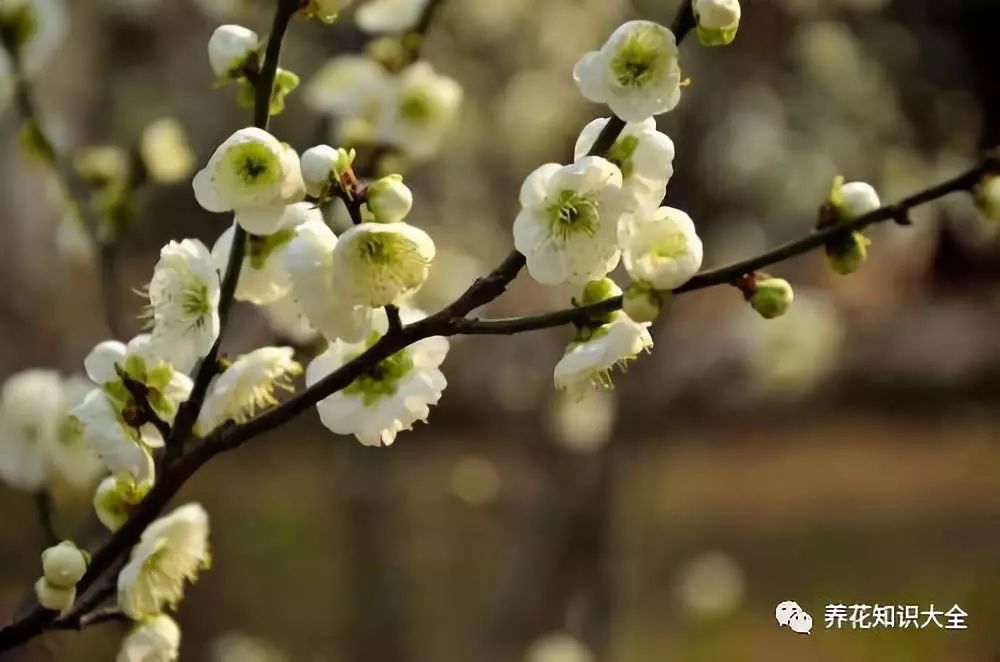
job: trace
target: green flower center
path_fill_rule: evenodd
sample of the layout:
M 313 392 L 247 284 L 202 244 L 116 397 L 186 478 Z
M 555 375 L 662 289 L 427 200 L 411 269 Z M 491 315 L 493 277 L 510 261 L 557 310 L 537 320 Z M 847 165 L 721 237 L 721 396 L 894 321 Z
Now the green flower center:
M 235 184 L 246 187 L 260 187 L 275 184 L 281 176 L 279 158 L 265 145 L 257 143 L 244 143 L 231 148 L 225 156 L 224 170 Z
M 0 9 L 0 40 L 9 51 L 16 52 L 23 48 L 37 33 L 40 25 L 40 18 L 34 6 L 27 2 L 13 2 L 9 8 Z
M 668 235 L 653 245 L 650 251 L 650 255 L 657 259 L 668 260 L 673 260 L 684 256 L 687 252 L 688 241 L 683 233 L 677 232 Z
M 359 396 L 365 406 L 371 406 L 384 397 L 390 397 L 396 393 L 400 382 L 413 369 L 413 362 L 407 350 L 402 350 L 377 364 L 364 374 L 353 381 L 343 392 L 348 395 Z
M 415 122 L 421 122 L 429 120 L 434 114 L 434 103 L 430 96 L 423 90 L 418 89 L 407 92 L 402 99 L 400 103 L 400 112 L 403 118 Z
M 639 144 L 639 137 L 632 135 L 627 135 L 619 138 L 612 146 L 607 154 L 607 160 L 618 166 L 622 174 L 623 178 L 627 179 L 632 174 L 633 170 L 632 158 Z
M 549 204 L 546 209 L 549 221 L 549 235 L 564 241 L 576 234 L 582 233 L 589 237 L 595 236 L 599 225 L 598 202 L 570 189 L 560 192 L 555 201 Z
M 611 60 L 610 66 L 618 83 L 624 87 L 642 87 L 657 78 L 664 69 L 669 58 L 668 45 L 661 30 L 656 27 L 645 27 L 634 31 L 619 48 Z
M 254 235 L 249 235 L 247 242 L 247 257 L 252 268 L 257 269 L 263 269 L 268 258 L 277 250 L 291 241 L 294 236 L 294 231 L 290 229 L 284 229 L 273 234 L 264 236 Z
M 404 289 L 411 289 L 419 286 L 422 282 L 428 262 L 412 241 L 395 232 L 367 233 L 359 238 L 355 253 L 361 269 L 367 272 L 368 280 L 375 283 L 388 281 Z

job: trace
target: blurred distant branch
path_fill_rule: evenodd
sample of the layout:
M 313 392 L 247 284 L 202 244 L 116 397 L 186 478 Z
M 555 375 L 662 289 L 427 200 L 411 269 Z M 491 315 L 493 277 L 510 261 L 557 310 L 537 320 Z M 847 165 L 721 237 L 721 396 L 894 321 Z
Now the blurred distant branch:
M 49 546 L 59 543 L 59 538 L 55 530 L 53 522 L 53 507 L 52 496 L 48 489 L 43 487 L 35 495 L 35 502 L 40 524 L 44 538 L 45 545 Z
M 751 274 L 757 270 L 822 247 L 831 239 L 886 221 L 895 221 L 901 224 L 908 224 L 910 210 L 957 192 L 970 192 L 986 173 L 1000 171 L 1000 157 L 992 153 L 975 167 L 956 177 L 919 192 L 894 204 L 883 207 L 851 221 L 816 231 L 757 256 L 719 268 L 702 272 L 672 292 L 676 295 L 719 285 L 732 284 L 741 277 Z M 486 335 L 494 334 L 509 335 L 583 322 L 598 314 L 611 312 L 622 308 L 622 297 L 618 296 L 596 304 L 566 309 L 540 315 L 494 320 L 467 318 L 454 320 L 451 332 L 455 334 Z
M 66 198 L 66 204 L 75 210 L 93 245 L 99 252 L 100 262 L 100 287 L 106 324 L 113 337 L 120 338 L 122 329 L 116 288 L 117 282 L 116 274 L 115 253 L 111 240 L 102 237 L 100 223 L 94 214 L 88 198 L 90 193 L 86 185 L 76 174 L 70 155 L 59 153 L 54 142 L 46 132 L 44 122 L 35 102 L 32 87 L 23 67 L 23 63 L 18 48 L 6 48 L 9 55 L 15 84 L 16 107 L 24 123 L 24 137 L 47 162 Z

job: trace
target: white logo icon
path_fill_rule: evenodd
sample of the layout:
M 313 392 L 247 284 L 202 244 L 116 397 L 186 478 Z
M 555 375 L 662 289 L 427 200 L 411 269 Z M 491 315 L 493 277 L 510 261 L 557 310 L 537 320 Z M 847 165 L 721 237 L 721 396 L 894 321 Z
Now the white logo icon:
M 811 615 L 804 611 L 799 604 L 793 601 L 783 601 L 777 605 L 775 612 L 775 616 L 780 628 L 786 626 L 793 631 L 800 634 L 810 634 L 812 629 L 813 621 Z

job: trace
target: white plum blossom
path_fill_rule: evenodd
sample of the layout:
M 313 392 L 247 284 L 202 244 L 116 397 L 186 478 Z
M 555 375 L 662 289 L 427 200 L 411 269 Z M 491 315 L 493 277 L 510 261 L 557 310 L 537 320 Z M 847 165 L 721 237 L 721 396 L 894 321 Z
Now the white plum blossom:
M 256 56 L 261 42 L 259 36 L 253 31 L 241 26 L 232 24 L 219 26 L 213 33 L 208 42 L 208 54 L 211 67 L 216 76 L 221 79 L 233 78 L 242 75 L 242 71 L 250 59 Z
M 367 207 L 378 223 L 394 223 L 403 221 L 410 212 L 413 204 L 413 196 L 411 191 L 403 182 L 403 176 L 396 174 L 392 174 L 381 178 L 370 185 L 368 189 Z
M 541 166 L 526 178 L 520 192 L 521 211 L 515 220 L 513 228 L 515 247 L 526 257 L 528 272 L 540 283 L 553 285 L 567 282 L 578 284 L 603 277 L 618 265 L 620 253 L 617 241 L 617 227 L 626 202 L 621 189 L 622 175 L 616 166 L 601 157 L 584 157 L 574 164 L 565 166 L 553 163 Z
M 139 542 L 133 549 L 128 563 L 118 575 L 118 603 L 123 612 L 132 619 L 139 620 L 160 614 L 167 607 L 175 608 L 183 597 L 185 582 L 195 581 L 199 572 L 210 565 L 208 539 L 209 527 L 207 514 L 200 504 L 188 504 L 151 523 L 143 533 Z
M 293 294 L 302 311 L 312 326 L 329 340 L 343 339 L 348 342 L 359 342 L 370 332 L 372 327 L 372 308 L 347 301 L 340 283 L 334 281 L 334 252 L 338 244 L 338 239 L 329 227 L 320 221 L 310 221 L 299 226 L 284 255 L 285 266 L 293 283 Z
M 634 281 L 651 286 L 658 290 L 671 290 L 682 285 L 697 273 L 701 266 L 703 255 L 703 244 L 689 215 L 682 211 L 671 207 L 661 207 L 653 210 L 639 210 L 635 214 L 624 217 L 619 227 L 619 241 L 623 251 L 623 263 L 630 276 Z
M 449 348 L 448 339 L 441 337 L 431 337 L 419 341 L 383 360 L 355 380 L 346 388 L 329 396 L 316 405 L 323 425 L 336 434 L 353 434 L 363 444 L 369 446 L 391 445 L 400 431 L 412 429 L 413 424 L 428 419 L 430 406 L 437 404 L 447 383 L 439 368 L 446 356 Z M 311 386 L 362 353 L 377 340 L 379 333 L 374 332 L 367 342 L 359 343 L 332 342 L 326 351 L 315 358 L 306 368 L 306 384 Z M 404 323 L 414 321 L 422 315 L 411 309 L 401 310 Z M 387 326 L 383 315 L 380 320 L 383 332 Z
M 294 360 L 294 349 L 286 347 L 264 347 L 239 357 L 220 374 L 213 378 L 195 426 L 195 433 L 202 437 L 230 419 L 241 424 L 250 419 L 260 410 L 278 404 L 273 392 L 277 388 L 292 392 L 292 378 L 302 373 L 302 366 Z
M 110 397 L 99 389 L 93 389 L 79 406 L 72 411 L 82 427 L 84 440 L 93 452 L 98 455 L 107 467 L 116 477 L 125 478 L 136 484 L 151 484 L 154 478 L 155 470 L 150 450 L 163 444 L 162 436 L 150 425 L 144 425 L 137 429 L 126 422 Z
M 165 614 L 160 614 L 138 622 L 130 631 L 123 640 L 116 658 L 114 662 L 178 662 L 181 632 L 174 620 Z
M 162 446 L 164 440 L 154 425 L 142 419 L 133 395 L 124 382 L 122 375 L 144 387 L 146 400 L 156 415 L 166 422 L 172 422 L 181 403 L 187 399 L 192 388 L 191 379 L 156 354 L 150 335 L 139 335 L 126 345 L 116 341 L 106 341 L 98 344 L 85 359 L 84 364 L 88 377 L 97 385 L 71 413 L 79 424 L 82 439 L 116 477 L 127 479 L 137 485 L 152 484 L 154 472 L 150 449 Z
M 413 29 L 417 24 L 430 0 L 369 0 L 358 9 L 356 19 L 358 24 L 365 32 L 378 34 L 389 33 L 401 33 Z
M 305 89 L 304 100 L 315 111 L 336 116 L 341 118 L 374 117 L 391 84 L 391 76 L 382 65 L 368 57 L 357 55 L 342 55 L 329 60 L 315 75 Z
M 364 306 L 379 307 L 400 302 L 404 298 L 415 293 L 427 278 L 435 252 L 435 245 L 429 235 L 421 229 L 405 223 L 369 223 L 354 226 L 340 236 L 333 253 L 333 281 L 351 303 Z
M 667 28 L 649 21 L 630 21 L 619 27 L 602 47 L 600 51 L 593 51 L 583 56 L 574 69 L 574 77 L 583 96 L 593 102 L 606 103 L 617 116 L 627 122 L 641 122 L 649 117 L 673 110 L 681 99 L 681 74 L 675 35 Z
M 410 65 L 395 77 L 381 105 L 375 128 L 375 140 L 397 148 L 415 159 L 425 159 L 434 155 L 438 150 L 448 130 L 452 127 L 462 102 L 463 92 L 458 82 L 451 78 L 437 73 L 429 63 L 421 61 Z
M 246 128 L 236 132 L 216 150 L 204 169 L 198 172 L 193 181 L 195 195 L 200 205 L 208 211 L 218 213 L 234 211 L 236 221 L 250 234 L 266 235 L 275 232 L 280 225 L 282 215 L 287 205 L 303 200 L 305 193 L 298 156 L 293 148 L 280 142 L 268 132 L 257 128 Z
M 53 371 L 38 369 L 31 369 L 13 375 L 4 384 L 0 393 L 0 479 L 12 487 L 25 490 L 39 490 L 44 486 L 48 474 L 47 456 L 57 432 L 60 402 L 62 395 L 59 375 Z
M 665 194 L 666 187 L 673 173 L 674 143 L 666 134 L 657 131 L 655 118 L 648 118 L 644 121 L 627 123 L 623 131 L 604 157 L 619 168 L 622 174 L 622 189 L 629 200 L 632 208 L 647 206 L 658 206 Z M 579 160 L 586 156 L 609 121 L 606 117 L 591 121 L 582 131 L 575 145 L 575 159 Z
M 211 254 L 203 243 L 194 239 L 186 239 L 180 242 L 172 241 L 163 247 L 148 288 L 150 315 L 152 319 L 151 342 L 158 352 L 180 370 L 188 372 L 196 361 L 207 354 L 217 338 L 220 330 L 218 306 L 221 293 L 221 282 Z
M 265 236 L 253 235 L 248 237 L 242 266 L 235 294 L 235 299 L 259 305 L 269 305 L 288 295 L 292 288 L 292 281 L 285 267 L 284 254 L 295 233 L 295 228 L 308 221 L 323 222 L 322 212 L 314 203 L 302 202 L 287 206 L 283 214 L 277 231 Z M 214 264 L 219 273 L 224 273 L 230 256 L 235 228 L 230 226 L 218 239 L 212 250 Z
M 174 184 L 187 178 L 195 168 L 196 157 L 189 143 L 182 125 L 177 119 L 168 117 L 154 121 L 143 130 L 139 146 L 139 152 L 144 166 L 151 179 L 156 182 L 166 184 Z
M 79 427 L 68 412 L 82 401 L 91 386 L 87 380 L 77 376 L 64 379 L 52 370 L 32 369 L 11 376 L 0 391 L 0 480 L 15 488 L 27 490 L 38 490 L 58 479 L 76 488 L 83 489 L 93 484 L 101 469 L 101 463 L 90 451 L 83 441 Z
M 569 345 L 554 369 L 554 381 L 557 389 L 566 391 L 571 396 L 581 400 L 588 394 L 593 386 L 608 388 L 612 387 L 611 374 L 615 367 L 624 367 L 641 353 L 650 349 L 653 343 L 648 331 L 649 323 L 637 323 L 620 310 L 593 316 L 588 322 L 579 326 L 576 337 Z M 621 290 L 609 277 L 588 282 L 578 297 L 574 297 L 573 302 L 575 306 L 585 306 L 598 303 L 622 294 Z
M 635 322 L 622 312 L 618 311 L 612 314 L 610 321 L 587 332 L 568 346 L 564 355 L 557 364 L 554 371 L 555 387 L 580 397 L 593 386 L 608 388 L 611 384 L 611 373 L 617 367 L 624 368 L 628 362 L 637 358 L 639 354 L 652 348 L 653 342 L 648 330 L 649 323 L 640 324 Z
M 306 316 L 300 304 L 292 293 L 272 304 L 259 309 L 278 339 L 284 339 L 297 346 L 306 346 L 315 341 L 319 335 Z
M 14 35 L 17 43 L 9 45 L 18 48 L 24 71 L 29 75 L 37 74 L 62 44 L 68 29 L 67 10 L 64 0 L 0 0 L 0 24 L 8 34 Z

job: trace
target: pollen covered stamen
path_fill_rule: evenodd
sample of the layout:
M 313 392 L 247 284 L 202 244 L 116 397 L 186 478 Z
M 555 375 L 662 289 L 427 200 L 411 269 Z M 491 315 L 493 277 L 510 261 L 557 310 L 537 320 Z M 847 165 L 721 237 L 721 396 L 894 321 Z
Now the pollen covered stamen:
M 592 238 L 597 232 L 599 224 L 598 202 L 573 190 L 565 190 L 560 193 L 555 202 L 551 203 L 547 208 L 549 220 L 549 235 L 564 241 L 576 234 L 583 234 Z

